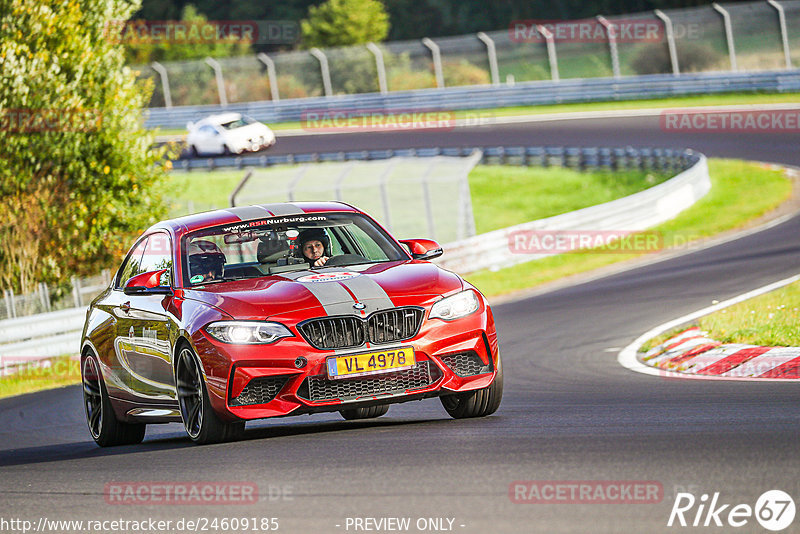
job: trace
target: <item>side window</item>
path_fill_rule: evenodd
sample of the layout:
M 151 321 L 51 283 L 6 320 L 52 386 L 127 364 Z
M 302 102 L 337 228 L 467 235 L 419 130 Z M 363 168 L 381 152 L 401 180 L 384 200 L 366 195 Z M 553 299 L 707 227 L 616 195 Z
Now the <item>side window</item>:
M 116 288 L 124 287 L 125 283 L 131 278 L 144 271 L 140 269 L 145 248 L 148 239 L 146 237 L 137 243 L 120 269 L 117 281 L 115 285 Z
M 163 269 L 168 269 L 161 278 L 160 283 L 161 286 L 170 287 L 172 279 L 172 261 L 171 246 L 169 236 L 161 232 L 151 234 L 149 238 L 141 260 L 140 272 L 145 272 Z

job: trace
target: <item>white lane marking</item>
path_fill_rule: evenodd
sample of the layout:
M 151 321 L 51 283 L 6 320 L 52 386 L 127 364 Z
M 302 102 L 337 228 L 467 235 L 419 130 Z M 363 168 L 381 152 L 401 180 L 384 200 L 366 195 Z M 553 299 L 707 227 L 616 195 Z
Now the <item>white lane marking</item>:
M 641 363 L 636 357 L 638 350 L 644 342 L 667 331 L 703 316 L 787 285 L 800 280 L 800 274 L 761 287 L 724 301 L 672 320 L 655 327 L 641 335 L 618 353 L 617 362 L 626 369 L 648 375 L 666 377 L 665 371 Z M 730 379 L 753 380 L 790 381 L 799 382 L 795 379 L 770 379 L 727 377 L 670 373 L 669 377 L 683 377 L 688 378 L 732 380 Z

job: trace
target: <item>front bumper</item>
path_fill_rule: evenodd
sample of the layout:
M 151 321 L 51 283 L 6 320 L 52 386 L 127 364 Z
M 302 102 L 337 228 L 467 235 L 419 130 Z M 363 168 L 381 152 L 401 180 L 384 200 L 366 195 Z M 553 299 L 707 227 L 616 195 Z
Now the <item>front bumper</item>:
M 210 399 L 216 412 L 225 420 L 246 420 L 339 410 L 370 405 L 397 403 L 489 387 L 494 380 L 498 363 L 497 337 L 490 309 L 483 304 L 481 309 L 472 315 L 449 323 L 439 320 L 425 320 L 415 338 L 397 343 L 365 346 L 339 351 L 313 349 L 299 334 L 294 325 L 287 325 L 297 336 L 284 339 L 272 345 L 233 345 L 221 343 L 200 330 L 192 339 L 204 365 Z M 399 371 L 351 378 L 328 379 L 325 360 L 334 355 L 355 354 L 413 346 L 417 362 L 413 368 Z M 306 365 L 298 367 L 298 359 Z

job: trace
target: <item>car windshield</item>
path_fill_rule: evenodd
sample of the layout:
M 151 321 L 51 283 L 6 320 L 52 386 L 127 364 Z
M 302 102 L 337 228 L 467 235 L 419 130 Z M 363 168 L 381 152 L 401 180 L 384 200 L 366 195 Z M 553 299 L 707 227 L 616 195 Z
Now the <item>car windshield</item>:
M 246 116 L 242 116 L 241 118 L 221 124 L 222 127 L 227 130 L 230 130 L 242 127 L 257 122 L 251 118 Z
M 189 286 L 215 282 L 259 277 L 314 268 L 315 261 L 321 256 L 327 258 L 323 267 L 332 267 L 402 260 L 408 259 L 401 248 L 381 229 L 366 217 L 352 213 L 324 213 L 273 217 L 199 230 L 186 235 L 182 241 L 184 278 Z

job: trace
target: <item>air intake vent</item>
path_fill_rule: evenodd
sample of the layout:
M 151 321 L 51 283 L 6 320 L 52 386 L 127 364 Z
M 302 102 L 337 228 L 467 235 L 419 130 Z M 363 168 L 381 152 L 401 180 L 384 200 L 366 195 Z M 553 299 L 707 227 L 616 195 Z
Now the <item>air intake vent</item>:
M 458 377 L 466 377 L 491 372 L 491 366 L 484 364 L 477 353 L 470 351 L 470 352 L 447 354 L 439 357 L 443 363 L 452 370 Z
M 424 313 L 424 309 L 407 307 L 377 312 L 371 315 L 367 320 L 369 337 L 370 342 L 378 344 L 406 340 L 414 337 L 418 331 L 420 327 Z
M 274 399 L 289 379 L 289 376 L 271 376 L 267 377 L 260 377 L 250 380 L 240 394 L 236 397 L 231 399 L 230 406 L 240 406 L 262 404 L 266 404 Z
M 341 400 L 345 401 L 382 394 L 403 394 L 410 390 L 425 388 L 436 382 L 441 377 L 441 372 L 431 361 L 421 361 L 413 368 L 397 372 L 380 375 L 373 378 L 363 377 L 348 379 L 329 380 L 326 375 L 309 376 L 298 391 L 308 392 L 308 400 L 315 401 Z

